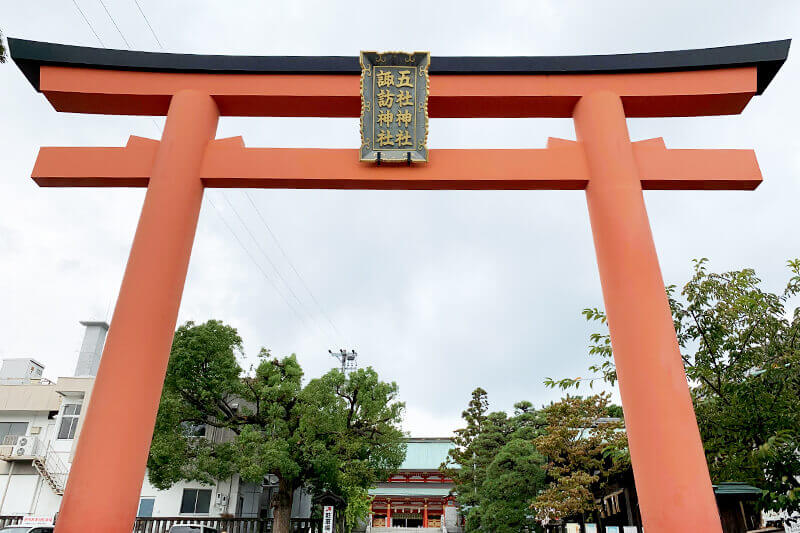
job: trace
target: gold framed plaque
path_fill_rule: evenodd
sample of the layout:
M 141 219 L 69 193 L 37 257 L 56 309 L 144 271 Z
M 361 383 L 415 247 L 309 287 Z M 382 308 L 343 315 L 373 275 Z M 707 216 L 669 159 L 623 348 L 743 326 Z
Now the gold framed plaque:
M 361 146 L 359 154 L 361 161 L 407 163 L 428 161 L 427 137 L 428 133 L 429 52 L 362 52 L 360 56 L 361 68 Z

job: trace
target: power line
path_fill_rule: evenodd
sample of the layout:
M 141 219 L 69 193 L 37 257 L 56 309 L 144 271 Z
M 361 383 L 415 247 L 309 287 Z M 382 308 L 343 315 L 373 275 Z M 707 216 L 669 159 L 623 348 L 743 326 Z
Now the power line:
M 138 0 L 134 0 L 135 3 L 139 11 L 153 36 L 158 44 L 159 48 L 163 50 L 163 46 L 160 41 L 155 32 L 150 22 L 144 12 Z
M 129 43 L 123 34 L 107 7 L 103 0 L 98 0 L 104 9 L 112 23 L 123 40 L 127 48 L 130 49 L 131 47 Z
M 260 263 L 250 252 L 227 221 L 223 216 L 221 210 L 215 205 L 210 195 L 206 195 L 214 210 L 242 248 L 264 277 L 301 322 L 307 322 L 278 288 L 277 286 L 262 268 Z M 296 300 L 302 305 L 296 295 L 280 274 L 275 265 L 261 247 L 234 207 L 223 193 L 223 199 L 228 203 L 243 226 L 253 240 L 270 263 L 280 279 L 287 287 Z M 137 7 L 160 49 L 164 49 L 163 45 L 157 35 L 138 1 L 134 0 Z M 107 9 L 106 11 L 122 37 L 125 39 Z M 314 322 L 315 326 L 319 329 L 318 325 Z M 158 126 L 153 119 L 154 125 Z M 102 4 L 104 0 L 99 0 Z
M 126 45 L 127 49 L 131 48 L 130 44 L 120 29 L 115 20 L 106 6 L 103 0 L 99 0 L 99 1 L 107 14 L 109 18 Z M 76 2 L 76 0 L 73 0 L 73 2 L 80 12 L 87 24 L 95 35 L 102 46 L 105 48 L 105 45 L 94 30 L 85 15 Z M 149 118 L 158 131 L 159 137 L 161 134 L 161 129 L 153 117 Z M 156 38 L 157 42 L 161 42 Z M 142 14 L 144 16 L 143 11 Z
M 77 0 L 72 0 L 73 4 L 90 30 L 100 44 L 104 49 L 106 46 L 94 28 L 86 15 L 77 2 Z M 114 295 L 112 292 L 105 314 L 105 320 L 108 321 L 112 305 L 115 299 Z M 106 8 L 106 12 L 112 21 L 125 42 L 128 43 L 124 36 Z M 151 120 L 159 133 L 160 133 L 160 129 L 154 119 L 151 116 Z M 104 9 L 106 7 L 104 3 L 103 5 Z
M 248 191 L 242 191 L 256 212 L 258 217 L 274 241 L 281 253 L 312 299 L 320 312 L 325 318 L 335 332 L 342 338 L 344 337 L 341 332 L 336 326 L 319 302 L 313 292 L 288 256 L 278 239 L 266 221 L 257 205 L 256 205 Z
M 301 323 L 307 322 L 307 319 L 300 315 L 296 309 L 278 288 L 276 284 L 272 280 L 263 269 L 260 264 L 250 252 L 224 217 L 211 198 L 207 195 L 209 202 L 222 221 L 248 256 L 275 291 L 279 295 Z M 100 44 L 105 48 L 105 45 L 78 4 L 76 0 L 72 0 L 74 5 Z M 126 45 L 129 50 L 130 45 L 103 1 L 99 0 L 109 18 Z M 162 45 L 138 3 L 138 0 L 134 0 L 160 48 L 163 49 Z M 247 231 L 259 247 L 258 243 L 233 206 L 223 194 L 223 197 L 231 206 L 234 212 Z M 275 266 L 262 249 L 263 253 L 294 297 L 299 301 L 297 297 L 282 277 Z M 160 133 L 158 125 L 151 116 L 152 123 Z M 319 331 L 319 326 L 314 322 L 315 325 Z M 106 317 L 109 311 L 107 309 Z
M 206 196 L 217 214 L 242 248 L 264 277 L 301 322 L 306 321 L 278 288 L 277 286 L 261 267 L 260 263 L 256 260 L 224 217 L 209 195 Z M 222 193 L 223 198 L 229 205 L 240 222 L 290 293 L 312 320 L 311 321 L 319 331 L 323 333 L 316 322 L 291 287 L 282 276 L 278 268 L 263 249 L 236 209 L 226 196 Z M 253 205 L 259 217 L 275 241 L 283 255 L 308 292 L 323 315 L 338 335 L 342 337 L 341 333 L 324 311 L 316 298 L 297 270 L 291 262 L 276 237 L 263 218 L 260 212 L 248 194 L 248 198 Z M 153 27 L 138 1 L 133 0 L 160 49 L 164 48 Z M 99 0 L 109 18 L 129 50 L 130 45 L 103 0 Z M 84 19 L 103 46 L 105 46 L 94 31 L 83 13 L 76 4 Z M 159 129 L 158 124 L 151 118 L 155 127 Z
M 73 3 L 83 19 L 100 44 L 105 48 L 105 45 L 91 24 L 83 11 L 78 4 L 76 0 L 72 0 Z
M 209 195 L 205 195 L 211 205 L 223 223 L 234 237 L 244 251 L 274 290 L 284 301 L 300 322 L 304 322 L 303 318 L 298 313 L 296 309 L 291 304 L 287 298 L 278 289 L 275 283 L 265 272 L 258 261 L 253 256 L 224 217 L 223 217 L 220 209 L 215 204 Z
M 305 306 L 285 279 L 275 264 L 261 245 L 244 220 L 240 215 L 238 211 L 225 194 L 221 192 L 223 198 L 232 210 L 239 221 L 262 254 L 268 261 L 277 276 L 289 292 L 294 298 L 303 310 L 311 319 L 315 326 L 320 329 L 318 325 L 314 319 L 312 314 L 308 312 Z

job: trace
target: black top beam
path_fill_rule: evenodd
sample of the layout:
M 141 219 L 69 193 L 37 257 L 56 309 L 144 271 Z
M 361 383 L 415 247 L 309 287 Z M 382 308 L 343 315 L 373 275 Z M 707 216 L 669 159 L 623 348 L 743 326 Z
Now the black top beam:
M 461 74 L 578 74 L 666 72 L 756 66 L 758 70 L 757 81 L 757 94 L 762 94 L 787 58 L 791 40 L 782 40 L 751 44 L 692 50 L 606 55 L 568 56 L 432 57 L 430 73 L 436 75 Z M 359 57 L 337 56 L 233 56 L 161 53 L 93 48 L 8 38 L 11 56 L 37 91 L 39 90 L 39 65 L 50 65 L 105 69 L 161 72 L 325 74 L 360 74 Z

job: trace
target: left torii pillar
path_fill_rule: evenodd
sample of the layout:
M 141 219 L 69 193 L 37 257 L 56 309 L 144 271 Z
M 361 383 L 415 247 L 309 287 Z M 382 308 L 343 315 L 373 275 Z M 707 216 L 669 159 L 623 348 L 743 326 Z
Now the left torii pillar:
M 134 522 L 137 509 L 129 504 L 138 500 L 147 459 L 202 201 L 204 187 L 199 176 L 205 149 L 215 135 L 219 114 L 217 106 L 210 96 L 194 90 L 176 92 L 171 99 L 161 142 L 158 149 L 111 325 L 92 394 L 92 405 L 86 415 L 55 530 L 60 533 L 106 533 L 124 529 Z

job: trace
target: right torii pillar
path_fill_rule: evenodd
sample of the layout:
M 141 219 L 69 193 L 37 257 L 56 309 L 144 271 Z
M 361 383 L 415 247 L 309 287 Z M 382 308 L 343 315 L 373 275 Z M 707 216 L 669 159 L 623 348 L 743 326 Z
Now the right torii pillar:
M 644 202 L 640 175 L 628 133 L 625 115 L 620 97 L 610 92 L 597 92 L 580 98 L 573 115 L 578 141 L 583 145 L 590 174 L 586 195 L 623 407 L 637 492 L 646 532 L 688 531 L 707 533 L 721 533 L 722 529 L 663 280 Z

